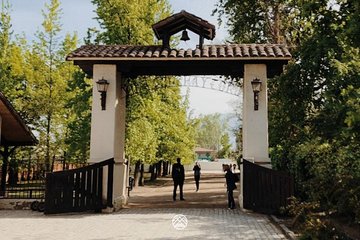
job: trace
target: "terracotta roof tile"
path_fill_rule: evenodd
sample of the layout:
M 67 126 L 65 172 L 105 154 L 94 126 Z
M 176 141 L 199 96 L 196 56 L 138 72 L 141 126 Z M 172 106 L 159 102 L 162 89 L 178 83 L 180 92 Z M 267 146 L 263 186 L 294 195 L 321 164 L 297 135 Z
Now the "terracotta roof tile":
M 204 46 L 203 48 L 202 57 L 206 57 L 205 58 L 209 57 L 209 50 L 208 52 L 209 47 L 208 46 Z
M 201 52 L 199 48 L 198 48 L 196 49 L 195 50 L 193 58 L 194 57 L 200 57 L 201 56 Z
M 105 58 L 103 59 L 118 58 L 134 59 L 149 58 L 225 58 L 291 58 L 291 55 L 288 49 L 285 45 L 271 44 L 233 44 L 229 45 L 204 45 L 202 49 L 197 48 L 195 49 L 174 49 L 162 48 L 162 46 L 140 46 L 118 45 L 85 45 L 70 53 L 67 58 L 69 60 L 78 59 Z
M 233 57 L 233 48 L 228 45 L 226 47 L 226 56 Z
M 246 46 L 241 46 L 242 52 L 242 56 L 245 57 L 250 57 L 250 52 L 249 54 L 250 47 L 245 45 Z
M 241 52 L 241 48 L 240 45 L 236 45 L 235 48 L 235 56 L 237 57 L 241 57 L 242 56 Z
M 176 57 L 177 53 L 178 52 L 174 49 L 172 49 L 170 53 L 169 57 Z M 165 57 L 166 57 L 166 56 L 165 55 Z

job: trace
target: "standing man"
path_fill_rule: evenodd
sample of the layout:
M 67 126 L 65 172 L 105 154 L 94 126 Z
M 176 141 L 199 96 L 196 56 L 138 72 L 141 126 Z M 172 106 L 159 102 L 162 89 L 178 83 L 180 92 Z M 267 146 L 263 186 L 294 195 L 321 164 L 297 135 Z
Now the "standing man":
M 177 188 L 179 185 L 180 191 L 180 200 L 185 200 L 183 197 L 183 187 L 185 176 L 184 171 L 184 167 L 181 163 L 181 159 L 179 158 L 177 158 L 177 163 L 174 164 L 172 168 L 172 177 L 174 182 L 173 199 L 175 202 L 176 200 L 176 194 Z
M 225 176 L 226 180 L 227 189 L 228 199 L 228 208 L 231 209 L 235 209 L 235 203 L 233 195 L 233 190 L 236 189 L 235 179 L 234 175 L 231 171 L 229 165 L 224 165 L 224 172 L 226 172 Z
M 201 168 L 200 166 L 197 161 L 194 167 L 193 166 L 194 175 L 196 186 L 196 193 L 199 189 L 200 174 Z

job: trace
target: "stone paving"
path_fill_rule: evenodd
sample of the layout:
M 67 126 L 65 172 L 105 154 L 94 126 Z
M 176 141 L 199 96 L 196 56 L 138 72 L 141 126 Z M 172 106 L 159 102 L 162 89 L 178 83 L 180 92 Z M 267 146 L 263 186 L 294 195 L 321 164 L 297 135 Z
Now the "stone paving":
M 254 213 L 241 211 L 240 209 L 232 210 L 226 209 L 227 201 L 223 173 L 203 173 L 200 185 L 200 191 L 195 193 L 195 185 L 192 175 L 188 172 L 184 187 L 184 195 L 187 201 L 172 201 L 172 180 L 168 177 L 160 179 L 156 182 L 143 187 L 137 187 L 131 193 L 128 208 L 115 213 L 107 214 L 84 213 L 78 214 L 45 215 L 41 213 L 26 210 L 0 211 L 0 240 L 60 240 L 64 239 L 89 240 L 150 239 L 160 240 L 177 239 L 286 239 L 279 229 L 269 221 L 268 216 Z M 183 218 L 175 218 L 182 215 L 186 217 L 187 223 Z M 233 195 L 238 196 L 238 190 Z
M 240 210 L 233 210 L 204 208 L 200 209 L 196 208 L 180 209 L 181 208 L 139 209 L 132 208 L 130 209 L 124 209 L 119 212 L 110 214 L 96 214 L 90 213 L 78 214 L 56 215 L 46 216 L 38 212 L 14 210 L 10 211 L 6 210 L 0 211 L 0 240 L 59 240 L 63 239 L 90 240 L 146 239 L 164 240 L 171 239 L 286 239 L 284 235 L 269 220 L 267 216 L 253 213 L 246 213 Z M 180 227 L 176 222 L 173 225 L 172 219 L 179 214 L 185 215 L 187 222 L 186 226 L 184 222 Z M 179 227 L 185 228 L 182 231 Z

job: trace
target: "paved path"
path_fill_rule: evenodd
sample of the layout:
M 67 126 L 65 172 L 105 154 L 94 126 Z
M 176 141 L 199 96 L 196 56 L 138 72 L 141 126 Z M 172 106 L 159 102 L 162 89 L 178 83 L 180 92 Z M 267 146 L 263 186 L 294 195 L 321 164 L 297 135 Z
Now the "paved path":
M 144 187 L 137 187 L 131 194 L 129 207 L 116 213 L 108 214 L 97 214 L 89 213 L 46 216 L 38 212 L 26 211 L 0 211 L 0 240 L 72 240 L 95 240 L 144 239 L 166 240 L 171 239 L 286 239 L 279 229 L 270 222 L 267 216 L 253 213 L 246 213 L 238 209 L 229 211 L 226 207 L 226 199 L 223 174 L 211 174 L 202 174 L 199 192 L 195 192 L 195 184 L 189 173 L 185 183 L 185 195 L 186 201 L 172 201 L 172 183 L 170 178 L 161 178 L 154 184 Z
M 60 240 L 64 239 L 89 240 L 150 239 L 158 240 L 177 239 L 280 239 L 285 239 L 284 237 L 275 226 L 271 224 L 266 216 L 251 213 L 245 213 L 239 210 L 215 209 L 205 208 L 201 209 L 193 208 L 184 209 L 174 208 L 148 209 L 136 209 L 125 209 L 113 214 L 87 214 L 59 215 L 45 216 L 41 213 L 29 211 L 21 211 L 17 210 L 13 211 L 0 211 L 0 240 Z M 182 230 L 175 229 L 172 223 L 173 217 L 179 214 L 184 215 L 187 219 L 187 226 Z M 181 225 L 175 223 L 175 226 L 182 227 L 186 225 Z
M 184 197 L 187 201 L 179 201 L 179 188 L 177 194 L 177 201 L 173 202 L 172 196 L 173 190 L 173 182 L 170 177 L 160 178 L 154 183 L 147 183 L 145 187 L 137 187 L 130 193 L 129 206 L 131 208 L 206 208 L 227 208 L 227 199 L 224 174 L 219 171 L 218 173 L 202 173 L 200 183 L 200 190 L 196 192 L 195 182 L 192 173 L 186 171 L 186 177 L 184 185 Z M 238 190 L 234 190 L 234 196 L 236 201 L 239 194 Z

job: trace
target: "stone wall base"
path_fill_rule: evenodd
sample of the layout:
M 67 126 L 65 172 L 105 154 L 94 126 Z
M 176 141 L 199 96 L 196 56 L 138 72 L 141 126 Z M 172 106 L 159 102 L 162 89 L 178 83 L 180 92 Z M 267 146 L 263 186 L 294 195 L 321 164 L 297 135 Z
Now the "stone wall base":
M 122 196 L 117 198 L 113 201 L 113 207 L 111 208 L 108 207 L 108 208 L 102 210 L 103 213 L 110 213 L 119 211 L 123 208 L 128 204 L 128 197 L 126 196 Z
M 32 202 L 36 200 L 34 199 L 0 199 L 0 210 L 29 210 Z

